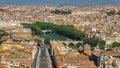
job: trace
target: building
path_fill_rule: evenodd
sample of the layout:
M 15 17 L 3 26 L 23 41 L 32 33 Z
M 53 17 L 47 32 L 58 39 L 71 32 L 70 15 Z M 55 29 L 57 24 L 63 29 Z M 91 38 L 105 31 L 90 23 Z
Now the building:
M 85 15 L 96 14 L 100 14 L 100 12 L 98 11 L 88 10 L 90 11 L 76 11 L 72 12 L 72 15 Z
M 34 56 L 36 52 L 36 43 L 33 41 L 27 42 L 29 43 L 25 42 L 14 42 L 11 40 L 7 40 L 7 41 L 1 44 L 0 49 L 0 54 L 1 52 L 0 59 L 1 57 L 0 63 L 3 64 L 4 64 L 5 68 L 8 67 L 6 68 L 17 67 L 23 66 L 31 68 L 31 65 L 34 58 Z
M 14 40 L 32 40 L 32 33 L 31 29 L 27 28 L 17 28 L 12 30 L 11 30 L 10 34 L 10 38 Z
M 74 50 L 68 47 L 69 46 L 64 46 L 62 42 L 58 41 L 60 42 L 56 41 L 51 41 L 51 45 L 53 52 L 54 60 L 56 63 L 56 68 L 97 68 L 94 62 L 95 61 L 90 60 L 90 59 L 91 53 L 89 49 L 90 49 L 90 46 L 86 45 L 85 46 L 83 49 L 85 49 L 83 53 L 79 53 L 78 50 Z M 90 54 L 88 54 L 89 52 Z
M 120 68 L 120 54 L 119 56 L 120 52 L 120 47 L 115 47 L 115 49 L 114 47 L 112 51 L 106 51 L 105 54 L 105 68 Z

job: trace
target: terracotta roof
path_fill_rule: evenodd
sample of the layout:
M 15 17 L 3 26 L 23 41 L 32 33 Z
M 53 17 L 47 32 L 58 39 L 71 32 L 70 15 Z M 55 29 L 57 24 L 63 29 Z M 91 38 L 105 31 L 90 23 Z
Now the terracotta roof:
M 118 56 L 118 54 L 112 51 L 106 51 L 105 54 L 107 56 Z
M 22 65 L 31 66 L 32 62 L 32 60 L 28 60 L 25 62 L 20 63 L 20 65 Z
M 92 54 L 98 57 L 101 55 L 101 51 L 94 51 Z
M 0 64 L 0 68 L 6 68 L 7 64 L 1 63 Z

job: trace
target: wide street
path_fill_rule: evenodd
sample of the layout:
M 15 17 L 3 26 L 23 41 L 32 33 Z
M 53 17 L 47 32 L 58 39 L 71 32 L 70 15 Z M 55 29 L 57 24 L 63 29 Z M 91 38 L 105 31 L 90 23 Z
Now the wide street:
M 37 52 L 36 52 L 34 60 L 32 65 L 31 68 L 52 68 L 51 63 L 51 62 L 48 51 L 46 46 L 42 44 L 39 44 L 37 47 Z

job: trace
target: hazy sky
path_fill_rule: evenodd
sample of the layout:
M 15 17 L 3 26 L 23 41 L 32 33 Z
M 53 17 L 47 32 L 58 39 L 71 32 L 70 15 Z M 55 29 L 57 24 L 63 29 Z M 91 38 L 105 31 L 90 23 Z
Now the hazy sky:
M 120 0 L 0 0 L 0 4 L 24 4 L 22 5 L 29 4 L 71 4 L 75 5 L 78 4 L 76 5 L 85 4 L 111 4 L 115 5 L 118 4 L 116 5 L 120 4 Z

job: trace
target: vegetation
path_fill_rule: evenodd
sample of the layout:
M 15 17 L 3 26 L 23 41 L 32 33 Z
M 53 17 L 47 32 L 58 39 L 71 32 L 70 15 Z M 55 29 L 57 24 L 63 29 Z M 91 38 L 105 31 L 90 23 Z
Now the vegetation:
M 20 65 L 19 68 L 25 68 L 25 65 Z
M 7 40 L 0 40 L 0 44 L 1 44 Z
M 105 51 L 112 51 L 112 48 L 110 48 Z
M 21 42 L 21 40 L 17 40 L 13 39 L 12 41 L 17 42 Z
M 111 11 L 106 12 L 108 16 L 115 15 L 115 10 L 113 9 L 109 10 Z
M 81 43 L 77 43 L 75 46 L 76 50 L 77 49 L 81 46 L 83 45 Z
M 92 38 L 92 39 L 85 37 L 84 40 L 85 45 L 86 43 L 90 45 L 92 46 L 90 47 L 96 47 L 94 46 L 99 45 L 100 49 L 102 50 L 106 49 L 105 48 L 106 41 L 96 38 Z
M 55 34 L 59 34 L 58 35 L 67 37 L 73 40 L 81 40 L 86 36 L 85 32 L 83 32 L 74 28 L 74 26 L 70 25 L 58 25 L 50 23 L 42 22 L 37 22 L 36 25 L 38 25 L 41 29 L 46 30 L 53 30 L 51 31 Z
M 115 42 L 113 43 L 112 44 L 112 48 L 116 47 L 120 47 L 120 43 L 116 42 Z
M 43 42 L 39 39 L 37 39 L 33 40 L 37 42 L 38 43 L 39 43 Z
M 3 30 L 0 30 L 0 39 L 4 36 L 10 35 L 8 33 Z
M 120 9 L 117 14 L 120 15 Z
M 26 68 L 29 68 L 29 66 L 26 66 Z
M 105 45 L 101 45 L 99 46 L 101 50 L 105 50 Z
M 41 31 L 41 27 L 40 29 L 37 25 L 33 24 L 30 24 L 24 23 L 21 25 L 24 25 L 25 28 L 31 28 L 32 32 L 33 35 L 42 36 L 43 34 L 42 29 Z
M 73 49 L 77 49 L 81 46 L 83 45 L 81 43 L 77 43 L 75 44 L 71 42 L 70 44 L 69 42 L 69 47 Z
M 63 42 L 63 45 L 66 46 L 67 46 L 67 44 Z
M 120 11 L 119 9 L 116 13 L 115 9 L 113 9 L 109 10 L 108 12 L 106 12 L 108 16 L 119 15 L 120 15 Z
M 65 11 L 59 10 L 55 9 L 57 10 L 51 11 L 51 13 L 58 14 L 71 14 L 72 11 L 70 10 Z
M 92 52 L 94 49 L 94 47 L 91 47 Z
M 49 45 L 50 45 L 50 39 L 48 38 L 44 40 L 44 44 Z
M 100 49 L 104 50 L 104 46 L 106 42 L 103 40 L 96 38 L 88 38 L 86 34 L 84 34 L 86 33 L 80 30 L 78 30 L 72 25 L 57 25 L 52 23 L 42 22 L 37 22 L 33 24 L 24 24 L 24 27 L 30 27 L 32 30 L 34 35 L 35 34 L 36 35 L 37 33 L 40 37 L 42 33 L 41 29 L 42 30 L 52 30 L 53 34 L 55 34 L 69 38 L 73 40 L 85 41 L 84 42 L 84 44 L 88 44 L 92 46 L 92 47 L 96 47 L 94 46 L 99 45 L 100 47 Z
M 69 47 L 73 49 L 75 48 L 73 47 L 75 47 L 73 43 L 71 43 L 73 42 L 69 43 Z
M 4 36 L 8 36 L 9 34 L 3 30 L 0 30 L 0 45 L 1 44 L 5 41 L 7 40 L 1 40 L 2 37 Z

